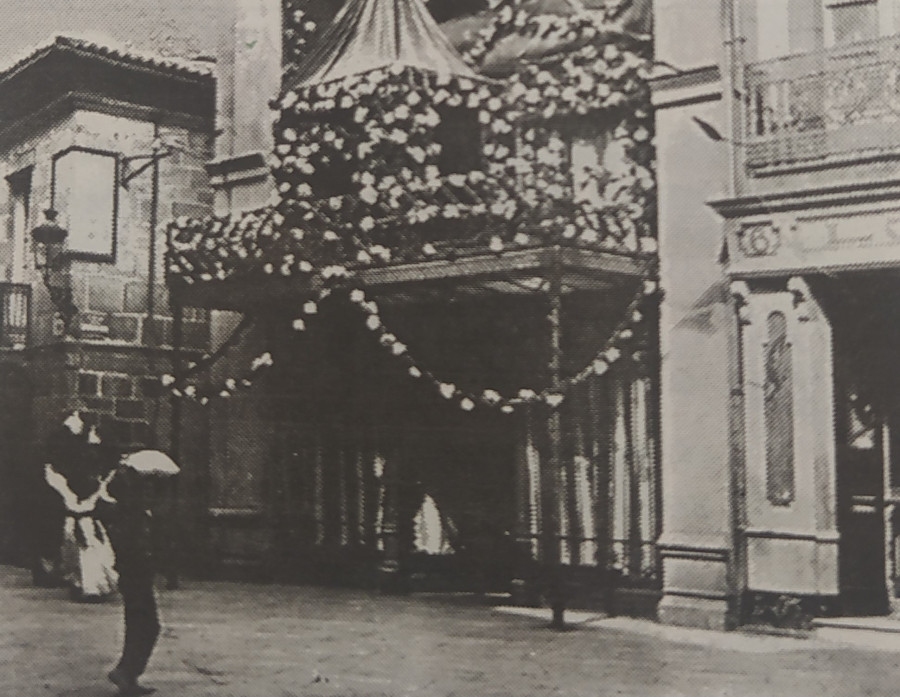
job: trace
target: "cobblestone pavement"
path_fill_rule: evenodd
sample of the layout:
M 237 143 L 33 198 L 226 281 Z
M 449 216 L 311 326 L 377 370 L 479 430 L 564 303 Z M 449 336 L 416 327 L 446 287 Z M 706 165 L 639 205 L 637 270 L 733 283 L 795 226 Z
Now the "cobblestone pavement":
M 470 598 L 427 597 L 393 598 L 358 591 L 266 585 L 187 582 L 185 589 L 159 593 L 164 629 L 145 678 L 164 697 L 395 697 L 408 696 L 506 697 L 639 695 L 643 697 L 723 695 L 756 696 L 896 695 L 900 678 L 900 652 L 852 648 L 819 640 L 676 629 L 625 618 L 599 619 L 571 613 L 572 631 L 555 632 L 539 617 L 494 608 Z M 61 590 L 35 589 L 24 571 L 0 566 L 0 697 L 62 696 L 96 697 L 114 694 L 104 677 L 117 655 L 121 633 L 121 610 L 117 601 L 99 605 L 73 604 Z

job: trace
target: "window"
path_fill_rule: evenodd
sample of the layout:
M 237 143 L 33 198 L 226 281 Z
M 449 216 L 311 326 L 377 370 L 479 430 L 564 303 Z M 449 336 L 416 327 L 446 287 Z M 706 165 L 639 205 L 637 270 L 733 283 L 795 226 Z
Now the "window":
M 764 413 L 766 432 L 766 464 L 767 498 L 772 505 L 783 506 L 789 505 L 794 499 L 794 435 L 792 357 L 792 347 L 788 339 L 787 320 L 783 312 L 772 312 L 767 319 L 768 339 L 765 349 Z
M 7 238 L 2 246 L 6 252 L 2 255 L 4 260 L 2 280 L 17 282 L 22 282 L 26 260 L 30 227 L 31 209 L 31 189 L 32 171 L 30 167 L 8 176 L 9 204 L 9 213 L 7 233 Z
M 97 260 L 114 261 L 115 253 L 118 195 L 118 157 L 113 153 L 77 148 L 72 148 L 56 155 L 53 162 L 52 206 L 59 212 L 61 223 L 68 231 L 68 250 L 73 256 Z
M 467 173 L 482 168 L 481 147 L 481 126 L 478 121 L 477 112 L 463 107 L 439 109 L 441 121 L 437 126 L 434 134 L 436 142 L 442 145 L 438 165 L 441 174 Z
M 832 41 L 835 46 L 872 40 L 879 36 L 879 16 L 877 0 L 856 0 L 847 2 L 833 2 L 828 4 L 832 29 Z

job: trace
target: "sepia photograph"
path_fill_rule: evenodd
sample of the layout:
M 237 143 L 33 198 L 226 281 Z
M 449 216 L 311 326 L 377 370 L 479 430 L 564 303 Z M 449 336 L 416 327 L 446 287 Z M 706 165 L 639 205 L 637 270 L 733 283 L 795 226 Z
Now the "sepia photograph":
M 900 664 L 900 0 L 0 0 L 0 697 L 843 697 L 896 695 Z

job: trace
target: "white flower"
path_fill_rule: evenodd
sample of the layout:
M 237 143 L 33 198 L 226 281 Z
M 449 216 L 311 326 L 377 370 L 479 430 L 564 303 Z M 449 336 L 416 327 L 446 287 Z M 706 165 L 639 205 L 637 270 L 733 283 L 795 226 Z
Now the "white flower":
M 422 251 L 424 254 L 429 256 L 437 253 L 436 249 L 432 243 L 427 243 L 422 247 Z
M 511 405 L 505 405 L 501 407 L 501 411 L 504 413 L 508 414 L 513 413 L 514 409 Z
M 303 307 L 303 312 L 306 314 L 316 314 L 318 309 L 317 304 L 313 301 L 307 301 Z
M 503 250 L 504 246 L 503 242 L 501 238 L 497 236 L 493 236 L 490 240 L 489 245 L 489 249 L 494 252 L 500 252 Z
M 305 321 L 301 318 L 295 318 L 292 323 L 292 328 L 296 331 L 304 331 L 306 327 Z
M 398 341 L 396 341 L 392 344 L 391 349 L 393 354 L 399 356 L 406 352 L 407 348 L 406 345 Z
M 298 265 L 299 270 L 309 273 L 313 270 L 313 266 L 310 262 L 306 260 L 302 260 Z
M 564 400 L 564 395 L 556 393 L 552 393 L 545 395 L 544 400 L 551 408 L 555 408 L 559 406 Z
M 375 221 L 373 217 L 369 216 L 365 216 L 360 220 L 359 225 L 360 229 L 366 232 L 371 231 L 375 226 Z
M 424 149 L 419 146 L 414 146 L 407 149 L 407 151 L 409 154 L 416 162 L 420 164 L 424 163 L 426 156 Z
M 323 235 L 323 239 L 326 241 L 337 241 L 340 239 L 336 232 L 331 230 L 327 230 Z
M 372 255 L 380 257 L 385 261 L 389 261 L 391 256 L 390 249 L 381 245 L 374 245 L 369 250 Z
M 365 292 L 360 289 L 354 289 L 349 293 L 350 300 L 356 303 L 361 303 L 365 301 Z
M 370 330 L 375 331 L 381 326 L 381 322 L 379 317 L 374 314 L 370 314 L 366 321 L 366 325 Z
M 410 366 L 408 370 L 409 375 L 415 378 L 419 378 L 422 377 L 422 372 L 418 367 L 414 366 Z
M 609 365 L 606 361 L 600 358 L 594 360 L 592 364 L 592 368 L 593 372 L 597 375 L 602 375 L 606 373 L 609 369 Z
M 376 189 L 370 186 L 367 186 L 360 191 L 360 197 L 365 203 L 373 204 L 377 201 L 378 197 L 378 193 Z
M 607 362 L 612 363 L 619 359 L 621 353 L 619 349 L 615 347 L 612 347 L 606 350 L 605 355 Z
M 519 232 L 514 237 L 514 242 L 519 245 L 527 245 L 529 242 L 529 236 L 525 233 Z
M 170 374 L 165 374 L 161 376 L 160 381 L 163 386 L 169 386 L 175 383 L 176 381 L 175 377 Z
M 291 128 L 286 128 L 282 134 L 284 140 L 288 142 L 295 142 L 297 139 L 297 133 L 295 129 Z
M 441 383 L 439 387 L 440 392 L 444 398 L 448 399 L 452 398 L 456 390 L 455 384 L 450 383 Z
M 500 402 L 502 398 L 500 394 L 496 390 L 488 389 L 484 391 L 482 396 L 485 401 L 491 404 L 495 404 Z
M 475 408 L 475 404 L 470 398 L 466 397 L 466 398 L 462 399 L 460 403 L 460 407 L 465 411 L 471 411 Z
M 364 250 L 359 250 L 356 257 L 356 260 L 361 263 L 367 263 L 371 262 L 371 257 L 369 253 Z
M 656 292 L 657 288 L 657 283 L 652 280 L 645 280 L 643 283 L 643 293 L 646 295 L 651 295 Z
M 526 401 L 534 399 L 537 395 L 533 390 L 525 388 L 526 389 L 520 389 L 518 393 L 519 398 Z

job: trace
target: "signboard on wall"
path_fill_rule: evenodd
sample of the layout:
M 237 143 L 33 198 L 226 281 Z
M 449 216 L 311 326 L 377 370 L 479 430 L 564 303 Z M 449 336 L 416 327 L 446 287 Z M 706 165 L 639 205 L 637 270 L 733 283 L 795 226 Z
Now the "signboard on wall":
M 117 190 L 118 158 L 114 153 L 81 148 L 72 148 L 53 156 L 53 207 L 59 212 L 62 224 L 68 231 L 68 248 L 71 256 L 111 262 L 115 257 L 117 213 Z

